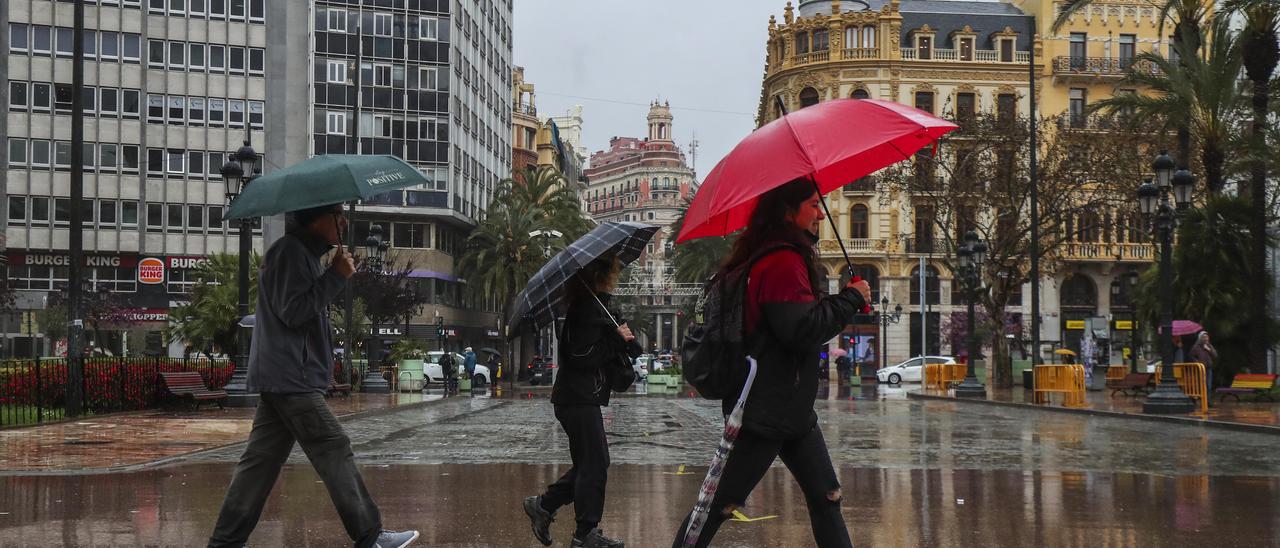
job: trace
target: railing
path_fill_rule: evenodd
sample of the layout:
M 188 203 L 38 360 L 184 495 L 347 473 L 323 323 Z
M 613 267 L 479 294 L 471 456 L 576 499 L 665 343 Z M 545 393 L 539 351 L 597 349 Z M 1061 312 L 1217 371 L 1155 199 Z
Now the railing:
M 1085 375 L 1084 366 L 1080 364 L 1052 364 L 1034 366 L 1034 403 L 1041 404 L 1050 403 L 1050 395 L 1054 393 L 1064 394 L 1063 406 L 1068 407 L 1085 407 Z
M 941 239 L 924 238 L 920 238 L 910 234 L 900 235 L 900 240 L 901 252 L 920 255 L 950 255 L 950 249 L 947 242 Z
M 1117 77 L 1121 77 L 1127 74 L 1131 69 L 1147 72 L 1154 72 L 1158 70 L 1151 62 L 1132 59 L 1064 56 L 1054 57 L 1053 64 L 1053 72 L 1057 75 L 1079 75 Z
M 514 111 L 518 114 L 522 114 L 530 116 L 537 116 L 537 110 L 535 106 L 531 104 L 517 103 L 514 106 Z
M 901 58 L 904 60 L 913 60 L 917 59 L 917 52 L 916 48 L 902 47 L 904 48 L 900 48 L 901 54 Z
M 842 191 L 848 193 L 869 193 L 875 191 L 876 183 L 874 176 L 866 176 L 846 184 L 842 187 Z
M 882 254 L 888 252 L 888 240 L 884 238 L 853 238 L 849 239 L 842 239 L 845 250 L 852 254 Z M 839 243 L 834 239 L 819 240 L 818 248 L 820 255 L 831 255 L 838 256 L 842 253 Z
M 1174 363 L 1174 373 L 1177 384 L 1186 395 L 1196 400 L 1201 414 L 1207 414 L 1208 392 L 1206 370 L 1204 364 L 1197 362 Z M 1158 385 L 1161 380 L 1162 363 L 1155 366 L 1155 381 Z
M 830 52 L 827 50 L 796 54 L 793 58 L 793 64 L 799 65 L 817 62 L 824 62 L 830 60 Z
M 198 371 L 209 389 L 221 389 L 229 380 L 234 367 L 229 360 L 152 358 L 91 357 L 84 360 L 83 382 L 83 413 L 92 414 L 145 409 L 158 406 L 162 394 L 159 389 L 158 374 L 162 372 Z M 0 362 L 0 426 L 16 426 L 60 420 L 65 416 L 68 375 L 65 357 L 34 360 L 11 360 Z
M 959 49 L 950 49 L 936 48 L 932 50 L 932 59 L 937 60 L 955 60 L 959 59 Z
M 1154 260 L 1155 249 L 1153 244 L 1137 243 L 1081 242 L 1067 242 L 1062 244 L 1060 256 L 1065 260 L 1082 261 L 1096 260 L 1101 261 L 1141 261 L 1145 262 Z
M 935 390 L 944 392 L 952 386 L 950 385 L 962 383 L 967 374 L 967 364 L 944 364 L 934 363 L 925 365 L 923 385 L 926 390 Z
M 878 48 L 845 48 L 842 53 L 842 58 L 847 60 L 854 59 L 877 59 L 880 57 Z
M 999 62 L 999 52 L 995 50 L 975 50 L 974 55 L 974 61 L 979 62 L 990 63 Z
M 968 60 L 961 57 L 960 50 L 944 48 L 932 49 L 928 58 L 920 58 L 917 48 L 903 46 L 900 50 L 902 60 L 928 60 L 985 63 L 1010 63 L 1010 61 L 1002 61 L 998 50 L 973 50 Z M 839 51 L 839 56 L 833 56 L 831 51 L 824 50 L 795 54 L 789 58 L 790 66 L 796 66 L 830 61 L 836 59 L 843 60 L 878 59 L 882 57 L 879 48 L 845 48 Z M 1027 64 L 1030 59 L 1030 52 L 1016 51 L 1012 63 Z M 770 72 L 783 68 L 783 62 L 774 61 L 767 66 Z

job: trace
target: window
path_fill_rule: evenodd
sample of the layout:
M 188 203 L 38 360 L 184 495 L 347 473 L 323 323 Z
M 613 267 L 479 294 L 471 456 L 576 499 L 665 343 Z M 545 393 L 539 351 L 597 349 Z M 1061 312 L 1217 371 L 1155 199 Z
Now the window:
M 55 84 L 54 89 L 54 104 L 55 112 L 59 114 L 71 114 L 73 100 L 72 85 L 68 84 Z
M 1069 107 L 1070 125 L 1073 127 L 1084 127 L 1085 123 L 1086 95 L 1086 90 L 1082 88 L 1071 88 L 1069 91 Z
M 26 82 L 11 81 L 9 86 L 10 110 L 26 110 L 28 106 L 28 100 L 27 96 L 28 86 Z
M 828 30 L 824 29 L 816 29 L 813 33 L 813 40 L 812 49 L 816 52 L 826 51 L 829 49 Z
M 184 97 L 178 96 L 168 96 L 168 122 L 173 123 L 180 123 L 185 120 L 186 102 Z
M 853 206 L 850 212 L 850 238 L 861 239 L 868 238 L 868 208 L 862 204 L 858 204 Z
M 99 110 L 102 114 L 114 116 L 118 113 L 118 96 L 119 90 L 112 88 L 103 88 L 99 90 L 100 94 L 100 101 Z
M 115 226 L 117 221 L 117 203 L 115 200 L 103 199 L 98 201 L 98 223 L 102 226 Z
M 126 144 L 121 146 L 121 167 L 123 172 L 128 173 L 137 173 L 139 166 L 139 157 L 140 149 L 138 145 L 130 145 Z
M 346 135 L 346 120 L 347 116 L 345 112 L 328 112 L 327 114 L 326 133 L 334 135 Z
M 419 139 L 434 141 L 439 140 L 438 130 L 439 128 L 439 121 L 433 118 L 421 118 L 419 125 Z M 532 143 L 529 144 L 532 148 Z
M 809 34 L 806 30 L 805 32 L 800 32 L 795 35 L 795 52 L 799 55 L 807 54 L 810 50 L 809 45 Z
M 244 20 L 246 15 L 245 4 L 245 0 L 229 0 L 230 6 L 229 14 L 231 20 Z
M 1119 60 L 1122 69 L 1127 70 L 1136 54 L 1136 36 L 1132 34 L 1121 34 L 1119 37 Z
M 13 224 L 22 225 L 27 217 L 27 199 L 23 196 L 10 196 L 8 202 L 8 220 L 9 224 Z
M 974 93 L 958 93 L 956 97 L 956 119 L 963 121 L 972 121 L 976 114 L 976 98 Z
M 329 8 L 327 12 L 327 28 L 330 32 L 343 33 L 347 33 L 347 14 L 346 10 L 333 8 Z
M 155 232 L 161 231 L 164 226 L 163 215 L 164 208 L 162 204 L 156 203 L 147 203 L 147 215 L 146 222 L 148 231 Z
M 245 48 L 233 46 L 229 48 L 230 54 L 230 62 L 229 64 L 230 72 L 236 74 L 243 74 L 245 69 Z
M 46 197 L 31 197 L 29 201 L 31 206 L 30 215 L 30 219 L 33 224 L 43 225 L 47 225 L 50 218 L 50 199 Z
M 12 166 L 25 166 L 27 163 L 27 140 L 19 138 L 10 138 L 8 141 L 8 163 Z
M 1000 62 L 1013 62 L 1014 58 L 1014 47 L 1015 43 L 1013 39 L 1002 39 L 998 41 L 999 43 L 999 58 Z
M 32 40 L 31 49 L 33 53 L 46 55 L 50 53 L 52 48 L 52 27 L 41 25 L 33 25 L 31 28 L 31 38 Z
M 118 144 L 104 143 L 100 145 L 99 164 L 100 169 L 104 171 L 114 172 L 118 166 Z
M 1078 33 L 1072 32 L 1069 37 L 1069 52 L 1071 67 L 1074 70 L 1082 70 L 1085 68 L 1087 52 L 1087 33 Z
M 126 200 L 120 203 L 120 224 L 124 226 L 136 226 L 138 221 L 138 201 Z
M 207 220 L 207 225 L 210 229 L 211 232 L 222 232 L 222 206 L 209 206 Z
M 817 91 L 811 87 L 806 87 L 801 91 L 799 96 L 801 109 L 802 108 L 815 105 L 819 102 L 819 96 Z
M 438 71 L 436 67 L 420 67 L 419 72 L 419 88 L 423 90 L 435 91 L 438 90 Z
M 1000 123 L 1012 123 L 1017 114 L 1016 96 L 1013 94 L 1006 93 L 997 95 L 997 118 Z
M 140 115 L 140 90 L 127 90 L 121 90 L 123 98 L 121 112 L 124 117 L 137 119 Z
M 185 67 L 185 62 L 187 46 L 184 42 L 173 41 L 168 43 L 168 51 L 169 55 L 168 62 L 168 67 L 175 69 L 180 69 Z
M 263 102 L 259 101 L 248 101 L 249 113 L 249 123 L 251 128 L 258 129 L 262 129 L 264 126 L 264 112 L 265 106 Z
M 163 95 L 148 95 L 148 122 L 153 123 L 163 123 L 165 111 L 164 107 L 165 103 Z
M 31 153 L 30 157 L 32 165 L 46 167 L 50 165 L 50 142 L 45 140 L 32 140 L 30 144 L 31 148 Z
M 56 52 L 58 56 L 70 57 L 73 56 L 73 47 L 74 31 L 70 28 L 62 28 L 60 27 L 55 29 L 56 47 Z
M 392 76 L 391 78 L 392 68 L 390 64 L 375 64 L 373 67 L 373 85 L 378 86 L 392 86 Z
M 222 99 L 209 98 L 208 113 L 208 121 L 211 126 L 222 126 L 225 119 L 225 105 L 226 101 Z
M 930 36 L 919 36 L 917 39 L 917 59 L 926 60 L 932 59 L 932 42 L 933 38 Z
M 373 13 L 373 36 L 383 36 L 388 37 L 392 36 L 393 28 L 393 17 L 391 14 L 383 13 Z
M 184 173 L 185 169 L 185 161 L 186 157 L 184 151 L 180 149 L 166 149 L 166 172 L 170 174 L 175 174 L 179 175 Z
M 141 35 L 129 33 L 123 33 L 123 60 L 135 62 L 140 61 L 141 39 Z
M 974 57 L 974 42 L 973 38 L 959 38 L 959 59 L 963 61 L 972 61 Z
M 228 100 L 229 124 L 232 127 L 243 127 L 244 123 L 244 102 L 239 100 Z
M 149 0 L 149 12 L 164 15 L 166 8 L 166 0 Z
M 189 227 L 194 228 L 200 228 L 204 226 L 204 210 L 202 206 L 196 205 L 188 205 L 187 210 L 187 222 Z
M 59 225 L 64 226 L 70 223 L 70 198 L 55 198 L 53 202 L 54 216 L 55 225 Z
M 184 224 L 183 220 L 184 206 L 179 204 L 167 204 L 167 210 L 166 227 L 168 232 L 181 232 Z
M 164 170 L 164 152 L 162 149 L 154 148 L 148 148 L 148 176 L 161 177 Z
M 205 65 L 205 45 L 203 44 L 193 43 L 189 45 L 188 66 L 193 69 L 202 70 Z
M 205 172 L 205 155 L 203 152 L 195 151 L 187 151 L 187 173 L 193 176 L 202 176 Z
M 250 10 L 249 17 L 251 21 L 257 22 L 261 22 L 265 20 L 265 0 L 250 0 Z
M 189 13 L 194 16 L 203 16 L 205 13 L 205 0 L 190 0 L 189 5 Z
M 434 17 L 419 17 L 419 38 L 426 40 L 438 40 L 438 19 Z
M 335 61 L 331 60 L 327 62 L 327 82 L 334 83 L 343 84 L 347 82 L 347 65 L 345 61 Z
M 87 86 L 82 89 L 82 109 L 87 114 L 91 114 L 96 111 L 97 93 L 97 89 L 93 87 Z
M 862 30 L 862 48 L 876 48 L 876 26 L 864 26 Z M 893 47 L 897 47 L 896 43 Z
M 83 44 L 85 57 L 92 58 L 97 56 L 97 31 L 85 30 L 83 33 Z
M 224 19 L 226 16 L 226 0 L 209 0 L 209 18 Z
M 914 93 L 914 104 L 915 108 L 919 109 L 932 114 L 934 111 L 934 93 L 926 91 L 919 91 Z
M 166 46 L 164 41 L 160 40 L 148 40 L 149 56 L 149 66 L 155 68 L 164 68 Z
M 10 38 L 9 45 L 11 52 L 16 53 L 28 51 L 29 45 L 29 29 L 28 25 L 20 23 L 9 23 Z
M 212 73 L 221 73 L 225 72 L 226 67 L 225 50 L 225 46 L 217 45 L 209 45 L 209 53 L 208 70 Z
M 264 58 L 265 50 L 258 48 L 249 48 L 249 72 L 252 74 L 264 74 Z
M 205 98 L 187 98 L 187 119 L 189 124 L 202 125 L 204 121 L 205 105 Z

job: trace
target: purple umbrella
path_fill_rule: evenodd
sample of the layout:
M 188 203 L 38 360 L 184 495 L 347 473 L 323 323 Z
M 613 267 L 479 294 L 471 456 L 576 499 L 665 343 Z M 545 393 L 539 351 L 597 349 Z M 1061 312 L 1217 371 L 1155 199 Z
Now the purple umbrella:
M 1172 323 L 1172 332 L 1173 336 L 1182 336 L 1195 334 L 1203 330 L 1202 326 L 1196 322 L 1188 320 L 1174 320 Z M 1162 325 L 1158 332 L 1163 333 Z
M 748 355 L 747 360 L 750 367 L 747 379 L 734 408 L 726 419 L 723 436 L 710 464 L 709 469 L 700 490 L 699 496 L 684 536 L 684 546 L 689 547 L 696 546 L 706 520 L 726 462 L 728 454 L 732 449 L 742 425 L 742 417 L 746 399 L 752 385 L 757 369 L 756 360 Z

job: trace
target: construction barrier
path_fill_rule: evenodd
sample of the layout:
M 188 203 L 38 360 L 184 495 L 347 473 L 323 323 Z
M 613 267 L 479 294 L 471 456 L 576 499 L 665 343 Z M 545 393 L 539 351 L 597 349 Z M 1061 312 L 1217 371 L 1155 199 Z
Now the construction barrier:
M 1205 366 L 1200 362 L 1174 363 L 1174 375 L 1178 385 L 1187 396 L 1198 400 L 1199 414 L 1207 414 L 1208 400 L 1207 384 Z M 1155 383 L 1160 384 L 1162 365 L 1155 365 Z
M 1047 364 L 1034 366 L 1034 402 L 1038 404 L 1045 404 L 1050 403 L 1050 396 L 1054 393 L 1063 393 L 1063 406 L 1068 407 L 1085 407 L 1085 367 L 1080 364 Z
M 1122 381 L 1128 372 L 1128 368 L 1123 365 L 1109 365 L 1106 374 L 1106 381 L 1109 383 L 1115 381 Z
M 923 383 L 926 390 L 932 390 L 945 391 L 954 385 L 962 382 L 967 375 L 967 364 L 925 364 Z

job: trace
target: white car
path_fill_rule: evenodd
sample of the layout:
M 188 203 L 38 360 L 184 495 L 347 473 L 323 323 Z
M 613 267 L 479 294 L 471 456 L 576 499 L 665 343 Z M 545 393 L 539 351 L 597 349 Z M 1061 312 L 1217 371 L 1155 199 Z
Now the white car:
M 428 352 L 427 356 L 424 360 L 424 375 L 428 383 L 444 383 L 444 375 L 439 362 L 444 352 L 437 350 Z M 477 362 L 472 378 L 473 386 L 488 385 L 491 381 L 491 374 L 487 366 Z M 464 366 L 465 360 L 463 355 L 456 353 L 451 353 L 456 369 L 455 378 L 461 378 L 465 377 Z
M 954 357 L 942 356 L 926 356 L 912 358 L 898 364 L 878 370 L 876 374 L 878 381 L 882 383 L 897 384 L 904 382 L 921 382 L 923 374 L 923 365 L 926 361 L 930 364 L 956 364 Z
M 633 369 L 638 380 L 642 380 L 646 379 L 649 373 L 649 370 L 652 365 L 652 357 L 648 355 L 642 355 L 633 360 Z

